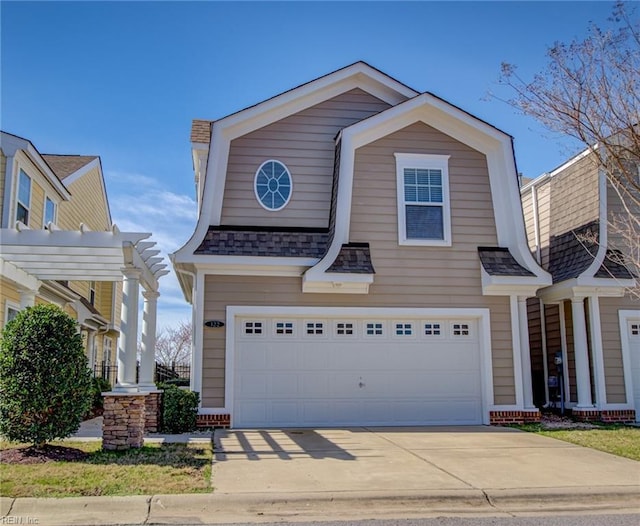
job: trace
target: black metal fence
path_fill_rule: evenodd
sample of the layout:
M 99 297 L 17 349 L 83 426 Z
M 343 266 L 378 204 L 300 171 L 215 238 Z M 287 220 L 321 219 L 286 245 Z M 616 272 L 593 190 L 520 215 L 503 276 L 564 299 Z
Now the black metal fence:
M 179 379 L 189 379 L 191 368 L 189 364 L 173 364 L 167 365 L 156 362 L 154 380 L 156 383 Z M 94 377 L 101 377 L 106 379 L 114 387 L 117 381 L 117 365 L 103 363 L 95 364 L 93 372 Z M 139 364 L 137 364 L 136 379 L 139 379 Z

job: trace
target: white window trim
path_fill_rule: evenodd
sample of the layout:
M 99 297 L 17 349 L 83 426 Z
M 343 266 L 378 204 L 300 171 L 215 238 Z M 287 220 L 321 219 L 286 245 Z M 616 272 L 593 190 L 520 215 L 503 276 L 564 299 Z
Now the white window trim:
M 14 223 L 18 221 L 18 206 L 20 205 L 24 206 L 27 210 L 27 223 L 24 225 L 28 227 L 31 222 L 32 216 L 33 184 L 33 179 L 26 171 L 21 168 L 18 169 L 16 191 L 15 195 L 16 197 L 14 215 Z M 25 204 L 20 201 L 20 193 L 21 175 L 24 174 L 28 178 L 30 182 L 29 191 L 29 202 L 25 207 Z
M 45 194 L 44 199 L 42 216 L 43 220 L 42 228 L 46 228 L 48 224 L 46 220 L 46 215 L 47 201 L 53 203 L 54 208 L 53 219 L 52 224 L 57 226 L 58 207 L 58 203 L 52 198 Z
M 4 317 L 4 326 L 5 324 L 5 327 L 9 320 L 9 311 L 10 309 L 15 311 L 20 312 L 21 309 L 19 304 L 16 303 L 9 300 L 5 300 Z
M 396 163 L 397 185 L 398 240 L 400 245 L 419 246 L 451 246 L 451 217 L 449 193 L 449 178 L 448 165 L 449 155 L 402 153 L 395 153 Z M 404 168 L 438 169 L 442 171 L 442 180 L 443 200 L 442 204 L 443 214 L 443 239 L 406 239 L 406 215 L 405 208 L 407 204 L 404 199 Z M 440 206 L 435 202 L 432 206 Z
M 286 164 L 282 161 L 275 159 L 269 159 L 260 164 L 260 165 L 256 171 L 254 178 L 253 185 L 254 193 L 257 201 L 263 209 L 269 212 L 277 212 L 285 208 L 290 201 L 293 194 L 293 178 L 290 170 Z M 284 203 L 280 207 L 276 208 L 271 208 L 265 205 L 262 201 L 258 193 L 257 186 L 257 182 L 258 176 L 265 165 L 272 162 L 277 163 L 284 167 L 289 177 L 290 186 L 290 190 L 289 194 Z

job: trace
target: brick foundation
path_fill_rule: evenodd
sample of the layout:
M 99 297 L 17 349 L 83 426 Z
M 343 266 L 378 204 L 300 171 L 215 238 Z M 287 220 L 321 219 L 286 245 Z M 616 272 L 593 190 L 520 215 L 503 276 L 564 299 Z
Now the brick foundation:
M 145 433 L 155 433 L 159 432 L 161 423 L 161 409 L 162 391 L 153 391 L 146 393 L 145 408 Z
M 583 422 L 600 421 L 601 419 L 601 411 L 597 409 L 582 409 L 574 408 L 572 411 L 572 416 L 574 420 Z
M 102 447 L 106 450 L 122 450 L 142 447 L 144 442 L 145 418 L 145 400 L 147 396 L 145 393 L 125 393 L 109 392 L 104 394 L 103 434 Z
M 197 422 L 196 424 L 198 428 L 230 428 L 231 418 L 229 414 L 218 415 L 206 414 L 197 414 Z
M 634 423 L 636 419 L 636 414 L 635 410 L 628 409 L 630 410 L 603 410 L 601 413 L 601 421 L 607 423 Z
M 490 411 L 490 425 L 505 425 L 514 424 L 535 423 L 540 422 L 541 416 L 540 412 L 538 410 L 530 411 L 517 410 L 513 411 Z

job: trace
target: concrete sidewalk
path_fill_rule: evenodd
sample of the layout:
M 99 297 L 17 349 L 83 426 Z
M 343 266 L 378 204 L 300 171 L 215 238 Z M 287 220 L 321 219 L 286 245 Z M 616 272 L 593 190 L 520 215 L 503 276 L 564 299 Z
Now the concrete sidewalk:
M 503 428 L 477 427 L 411 428 L 300 430 L 218 430 L 214 436 L 215 454 L 212 479 L 214 493 L 202 495 L 169 495 L 132 497 L 47 499 L 1 499 L 2 513 L 4 517 L 21 517 L 23 525 L 37 518 L 40 525 L 131 524 L 213 524 L 241 522 L 311 521 L 315 520 L 422 517 L 449 515 L 485 515 L 552 514 L 592 511 L 625 513 L 640 512 L 640 463 L 540 436 Z

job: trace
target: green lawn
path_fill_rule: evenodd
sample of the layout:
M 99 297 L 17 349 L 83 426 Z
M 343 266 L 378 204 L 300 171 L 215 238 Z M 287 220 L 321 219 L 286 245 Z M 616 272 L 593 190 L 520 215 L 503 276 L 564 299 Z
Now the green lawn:
M 8 497 L 51 497 L 154 494 L 181 493 L 201 493 L 211 491 L 211 474 L 212 452 L 211 444 L 150 444 L 138 449 L 133 449 L 123 452 L 102 452 L 100 442 L 58 442 L 52 444 L 76 448 L 88 453 L 86 460 L 73 462 L 56 461 L 37 464 L 10 464 L 0 463 L 0 495 Z M 0 442 L 0 456 L 3 450 L 19 446 L 5 442 Z
M 591 448 L 635 460 L 640 461 L 640 428 L 618 425 L 603 425 L 593 429 L 560 429 L 556 430 L 544 429 L 538 424 L 532 424 L 518 427 L 521 429 L 582 446 Z

